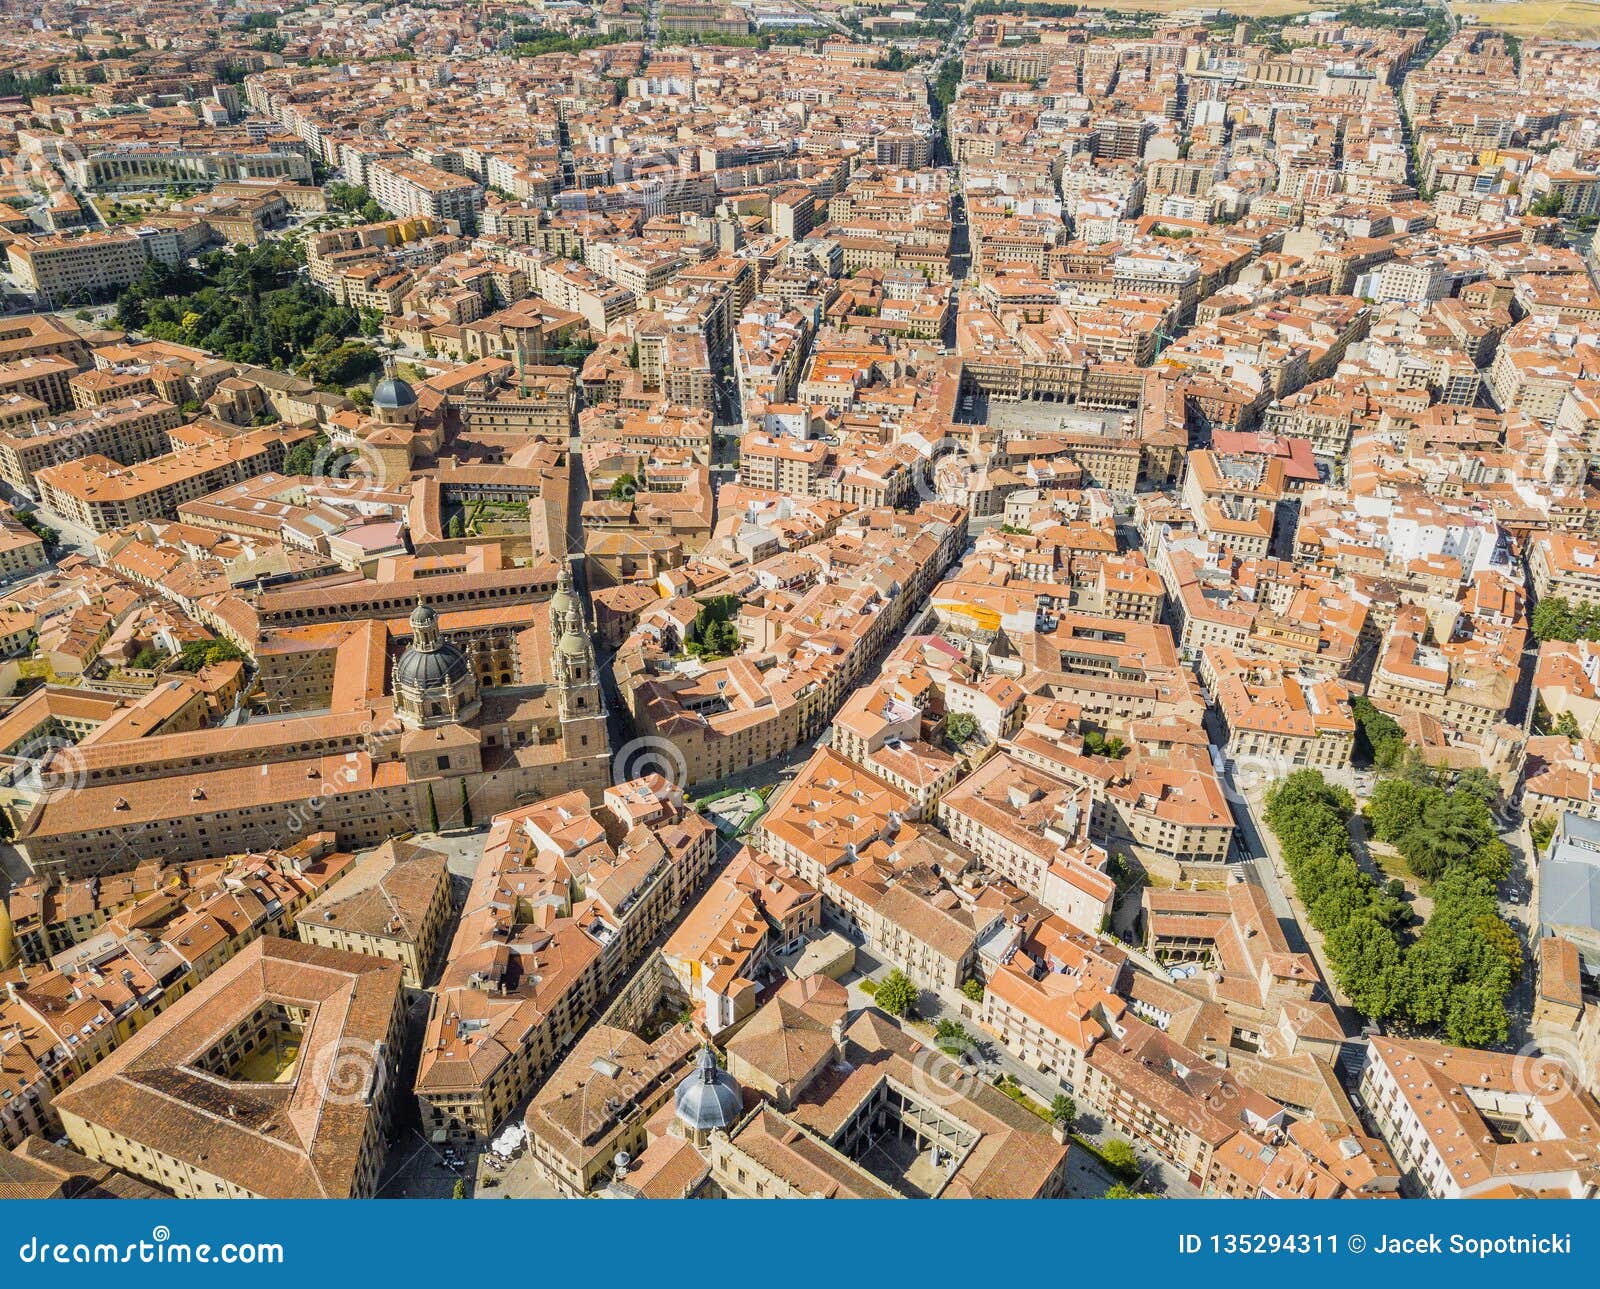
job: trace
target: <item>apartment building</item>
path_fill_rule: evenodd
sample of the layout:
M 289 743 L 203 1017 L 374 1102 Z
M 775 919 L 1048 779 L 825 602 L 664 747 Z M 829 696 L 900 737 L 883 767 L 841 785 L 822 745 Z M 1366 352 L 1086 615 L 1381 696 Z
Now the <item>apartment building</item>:
M 1303 671 L 1293 664 L 1242 655 L 1218 646 L 1207 646 L 1201 653 L 1200 673 L 1224 726 L 1226 756 L 1237 762 L 1338 770 L 1349 766 L 1356 727 L 1351 708 L 1352 693 L 1340 680 Z
M 7 429 L 18 423 L 32 422 L 44 413 L 65 411 L 75 406 L 71 383 L 80 368 L 73 358 L 60 353 L 25 354 L 0 364 L 0 397 L 23 402 L 24 414 L 19 416 L 8 408 L 5 419 Z
M 1600 1133 L 1600 1106 L 1572 1080 L 1564 1065 L 1532 1056 L 1456 1048 L 1424 1039 L 1372 1035 L 1361 1081 L 1362 1100 L 1416 1193 L 1432 1198 L 1523 1197 L 1593 1198 L 1600 1190 L 1600 1166 L 1592 1145 Z
M 1600 605 L 1600 543 L 1580 535 L 1557 531 L 1534 534 L 1530 540 L 1527 558 L 1533 589 L 1538 599 L 1559 598 L 1574 606 Z
M 367 168 L 367 186 L 376 202 L 394 215 L 402 217 L 425 217 L 440 221 L 454 221 L 464 230 L 476 229 L 478 213 L 483 208 L 484 190 L 476 181 L 409 157 L 387 156 L 373 161 Z
M 1525 637 L 1524 631 L 1465 634 L 1439 645 L 1426 614 L 1416 606 L 1401 607 L 1384 636 L 1368 690 L 1372 702 L 1386 710 L 1418 712 L 1435 718 L 1471 742 L 1481 740 L 1505 715 L 1511 704 L 1516 674 L 1515 660 Z
M 15 489 L 37 496 L 42 488 L 36 475 L 47 467 L 98 456 L 121 466 L 132 466 L 167 453 L 171 446 L 167 432 L 181 425 L 183 418 L 178 406 L 149 394 L 140 394 L 54 416 L 37 418 L 25 426 L 14 426 L 0 433 L 0 476 Z
M 133 282 L 141 273 L 148 257 L 141 237 L 123 230 L 48 236 L 14 238 L 6 248 L 11 272 L 20 287 L 53 308 L 104 300 Z
M 983 865 L 1062 916 L 1071 925 L 1090 932 L 1098 931 L 1110 914 L 1117 887 L 1107 871 L 1108 853 L 1089 839 L 1092 798 L 1088 788 L 1070 784 L 1025 761 L 1004 747 L 942 797 L 938 806 L 938 820 L 954 841 L 972 851 Z
M 534 1097 L 525 1116 L 532 1162 L 544 1179 L 564 1198 L 582 1198 L 597 1190 L 616 1171 L 617 1161 L 642 1155 L 648 1143 L 647 1123 L 672 1098 L 702 1049 L 694 1031 L 686 1025 L 671 1026 L 651 1043 L 626 1030 L 600 1023 L 587 1031 Z
M 606 992 L 616 986 L 705 877 L 714 845 L 714 830 L 700 815 L 682 809 L 680 790 L 658 778 L 625 786 L 602 807 L 592 807 L 585 792 L 572 792 L 496 816 L 433 1000 L 415 1086 L 426 1135 L 438 1142 L 481 1141 L 491 1136 L 582 1030 Z
M 110 457 L 97 453 L 40 469 L 35 476 L 41 501 L 50 509 L 95 532 L 106 532 L 137 522 L 174 516 L 179 506 L 223 488 L 281 468 L 286 452 L 300 439 L 309 437 L 313 431 L 271 427 L 194 441 L 169 454 L 125 465 Z
M 400 962 L 403 982 L 409 990 L 420 990 L 426 984 L 451 907 L 449 875 L 444 854 L 413 843 L 391 840 L 361 859 L 295 919 L 296 932 L 303 942 Z

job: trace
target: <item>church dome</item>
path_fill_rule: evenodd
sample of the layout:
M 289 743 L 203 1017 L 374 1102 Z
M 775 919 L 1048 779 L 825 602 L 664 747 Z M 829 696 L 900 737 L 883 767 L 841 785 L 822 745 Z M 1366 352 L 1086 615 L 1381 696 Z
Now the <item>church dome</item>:
M 394 676 L 396 686 L 422 691 L 440 690 L 459 685 L 471 674 L 470 664 L 460 649 L 446 641 L 431 650 L 418 649 L 414 644 L 404 652 L 396 666 Z
M 703 1047 L 694 1070 L 678 1087 L 675 1094 L 676 1113 L 680 1122 L 694 1133 L 730 1129 L 738 1120 L 743 1110 L 743 1095 L 736 1080 L 719 1068 L 710 1047 Z
M 472 677 L 471 666 L 464 652 L 440 634 L 436 610 L 419 601 L 409 618 L 413 638 L 395 666 L 394 681 L 396 689 L 426 696 L 461 690 Z
M 559 646 L 561 652 L 569 658 L 581 659 L 587 655 L 587 646 L 583 638 L 574 632 L 569 631 L 562 638 Z
M 391 375 L 376 386 L 373 393 L 372 404 L 375 409 L 384 410 L 398 410 L 408 408 L 416 404 L 418 400 L 416 392 L 407 381 Z

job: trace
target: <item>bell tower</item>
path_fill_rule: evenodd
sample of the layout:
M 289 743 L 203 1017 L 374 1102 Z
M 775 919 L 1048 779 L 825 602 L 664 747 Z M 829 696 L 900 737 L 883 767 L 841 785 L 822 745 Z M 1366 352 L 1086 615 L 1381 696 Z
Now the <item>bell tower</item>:
M 555 643 L 554 658 L 555 679 L 558 688 L 560 716 L 564 728 L 572 722 L 598 721 L 600 742 L 588 744 L 591 748 L 604 746 L 604 705 L 592 640 L 574 584 L 570 564 L 565 562 L 560 570 L 557 589 L 551 601 L 551 631 Z

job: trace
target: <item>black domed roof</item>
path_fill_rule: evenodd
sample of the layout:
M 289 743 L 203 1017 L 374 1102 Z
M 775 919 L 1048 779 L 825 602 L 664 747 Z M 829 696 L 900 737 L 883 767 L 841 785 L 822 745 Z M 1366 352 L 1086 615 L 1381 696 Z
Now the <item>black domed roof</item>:
M 718 1067 L 714 1055 L 708 1046 L 701 1050 L 696 1069 L 679 1086 L 675 1094 L 676 1115 L 691 1130 L 708 1131 L 731 1128 L 738 1120 L 743 1109 L 743 1097 L 737 1081 Z
M 452 644 L 444 643 L 435 649 L 426 651 L 408 647 L 396 665 L 394 676 L 395 685 L 423 691 L 459 686 L 470 674 L 471 668 L 464 654 Z
M 417 401 L 417 396 L 411 385 L 402 379 L 391 376 L 380 382 L 374 389 L 372 402 L 375 408 L 386 409 L 398 409 L 413 406 Z

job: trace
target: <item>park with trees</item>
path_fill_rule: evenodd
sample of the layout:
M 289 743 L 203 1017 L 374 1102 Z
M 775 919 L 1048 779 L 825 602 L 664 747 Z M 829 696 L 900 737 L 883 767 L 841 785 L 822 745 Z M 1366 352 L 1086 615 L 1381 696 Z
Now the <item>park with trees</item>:
M 354 340 L 364 329 L 360 311 L 339 305 L 300 273 L 302 251 L 279 239 L 256 246 L 206 254 L 193 264 L 150 261 L 117 299 L 116 322 L 122 328 L 142 331 L 155 338 L 208 350 L 227 360 L 301 372 L 318 385 L 341 387 L 377 372 L 382 364 L 375 350 Z
M 1518 934 L 1499 915 L 1495 889 L 1511 863 L 1476 779 L 1449 787 L 1426 772 L 1385 779 L 1374 792 L 1367 816 L 1375 838 L 1396 848 L 1419 881 L 1426 883 L 1434 905 L 1419 929 L 1404 901 L 1363 869 L 1353 853 L 1348 825 L 1355 804 L 1347 791 L 1329 784 L 1317 770 L 1299 770 L 1274 785 L 1267 798 L 1266 821 L 1278 839 L 1284 861 L 1312 925 L 1323 935 L 1328 963 L 1340 988 L 1361 1013 L 1421 1032 L 1438 1032 L 1457 1045 L 1484 1047 L 1505 1041 L 1510 1029 L 1505 999 L 1523 967 Z

